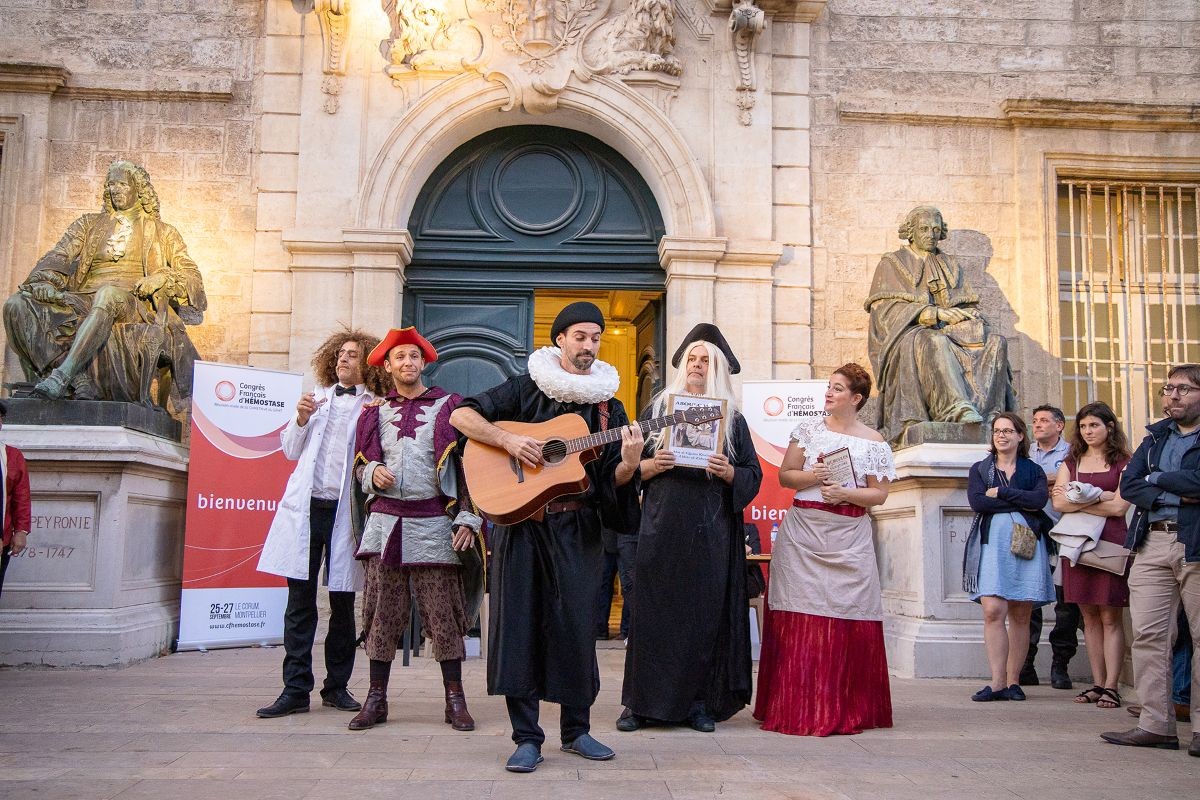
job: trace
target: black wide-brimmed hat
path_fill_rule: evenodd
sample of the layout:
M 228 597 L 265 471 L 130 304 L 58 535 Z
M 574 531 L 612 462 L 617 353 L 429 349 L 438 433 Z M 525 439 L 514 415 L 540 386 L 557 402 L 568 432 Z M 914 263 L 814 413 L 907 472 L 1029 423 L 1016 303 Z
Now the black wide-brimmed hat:
M 717 326 L 710 323 L 699 323 L 688 334 L 673 355 L 671 363 L 673 367 L 678 367 L 689 347 L 697 342 L 707 342 L 718 348 L 725 356 L 729 363 L 730 373 L 735 374 L 740 373 L 740 364 L 727 341 Z
M 559 334 L 573 325 L 581 323 L 596 323 L 603 332 L 605 323 L 603 315 L 599 308 L 593 303 L 585 301 L 578 301 L 565 306 L 555 319 L 551 329 L 551 343 L 555 342 Z

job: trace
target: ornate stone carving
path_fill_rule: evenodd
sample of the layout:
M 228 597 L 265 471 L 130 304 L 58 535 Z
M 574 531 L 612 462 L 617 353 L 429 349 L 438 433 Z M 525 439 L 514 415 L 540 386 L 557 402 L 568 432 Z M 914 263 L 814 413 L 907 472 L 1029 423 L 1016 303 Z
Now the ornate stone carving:
M 591 16 L 596 9 L 596 0 L 483 0 L 484 8 L 500 14 L 501 23 L 491 26 L 492 34 L 505 50 L 517 56 L 522 66 L 535 73 L 543 73 L 561 52 L 578 42 L 588 25 Z
M 754 52 L 757 39 L 765 27 L 765 12 L 755 5 L 755 0 L 733 0 L 729 23 L 735 54 L 738 80 L 737 93 L 738 120 L 744 126 L 749 126 L 752 121 L 751 113 L 755 103 L 756 83 L 756 74 L 754 62 Z
M 415 98 L 432 84 L 417 79 L 424 74 L 435 80 L 469 70 L 505 86 L 512 98 L 504 110 L 520 107 L 532 113 L 550 112 L 573 74 L 585 81 L 601 75 L 616 76 L 665 110 L 676 91 L 682 66 L 673 53 L 675 0 L 629 0 L 619 13 L 610 13 L 612 0 L 381 0 L 392 26 L 392 36 L 381 44 L 381 51 L 389 63 L 386 71 L 396 85 Z
M 333 75 L 344 75 L 346 64 L 346 42 L 350 18 L 350 0 L 315 0 L 313 9 L 316 13 L 322 35 L 323 49 L 323 73 Z
M 673 27 L 675 15 L 674 0 L 631 0 L 625 10 L 601 25 L 597 33 L 601 43 L 593 56 L 588 60 L 594 73 L 624 75 L 637 71 L 661 72 L 675 77 L 682 73 L 682 65 L 673 54 L 675 39 Z
M 342 85 L 341 79 L 335 75 L 326 75 L 323 80 L 321 86 L 321 90 L 326 96 L 323 106 L 323 110 L 329 114 L 336 114 L 340 107 L 340 101 L 339 96 L 341 91 Z
M 294 0 L 293 4 L 299 12 L 304 13 L 311 10 L 316 14 L 321 32 L 323 49 L 322 70 L 325 76 L 321 84 L 321 91 L 327 96 L 323 106 L 326 113 L 335 114 L 341 104 L 338 98 L 341 88 L 341 76 L 345 76 L 346 60 L 346 43 L 350 20 L 350 0 Z
M 709 12 L 706 4 L 704 8 L 704 13 L 698 12 L 694 4 L 698 0 L 678 0 L 676 7 L 677 14 L 693 32 L 699 41 L 707 41 L 713 38 L 714 31 L 707 17 Z
M 416 71 L 450 73 L 465 71 L 465 62 L 474 61 L 480 54 L 482 46 L 481 37 L 475 25 L 467 16 L 466 7 L 454 0 L 384 0 L 384 9 L 391 23 L 391 37 L 381 43 L 381 52 L 389 62 L 388 73 L 394 80 L 403 73 Z

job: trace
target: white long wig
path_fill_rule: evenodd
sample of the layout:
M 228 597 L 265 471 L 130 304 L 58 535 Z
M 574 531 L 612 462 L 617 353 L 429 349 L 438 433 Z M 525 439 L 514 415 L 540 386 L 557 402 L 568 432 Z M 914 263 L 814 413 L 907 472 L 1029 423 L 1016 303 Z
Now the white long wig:
M 727 413 L 725 423 L 722 427 L 725 452 L 731 456 L 735 455 L 733 443 L 730 437 L 732 428 L 731 419 L 738 406 L 730 375 L 729 362 L 719 348 L 706 341 L 697 341 L 689 347 L 683 357 L 680 368 L 676 369 L 670 383 L 651 399 L 651 418 L 668 415 L 667 403 L 670 395 L 684 395 L 688 393 L 687 382 L 687 357 L 697 347 L 703 347 L 709 358 L 709 366 L 703 396 L 726 400 Z M 656 453 L 668 444 L 671 427 L 654 432 L 648 439 Z

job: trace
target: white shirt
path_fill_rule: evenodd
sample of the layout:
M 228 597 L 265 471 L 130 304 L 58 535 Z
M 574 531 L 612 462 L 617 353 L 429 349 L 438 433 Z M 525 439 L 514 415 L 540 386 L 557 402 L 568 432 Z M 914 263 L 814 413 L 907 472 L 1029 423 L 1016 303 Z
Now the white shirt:
M 330 417 L 326 424 L 322 438 L 315 457 L 312 497 L 327 500 L 338 500 L 341 494 L 349 438 L 355 433 L 357 419 L 353 413 L 356 401 L 365 389 L 365 385 L 359 384 L 355 396 L 348 393 L 335 395 L 324 408 L 318 409 L 316 413 L 328 413 Z

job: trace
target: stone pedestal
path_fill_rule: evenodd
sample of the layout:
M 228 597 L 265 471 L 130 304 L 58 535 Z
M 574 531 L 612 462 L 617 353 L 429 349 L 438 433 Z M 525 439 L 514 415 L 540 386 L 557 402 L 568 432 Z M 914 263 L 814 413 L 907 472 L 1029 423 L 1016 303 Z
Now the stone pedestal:
M 118 666 L 164 653 L 177 636 L 185 517 L 187 450 L 175 442 L 119 426 L 14 425 L 4 426 L 3 441 L 22 450 L 29 464 L 33 518 L 27 551 L 11 560 L 0 602 L 0 665 Z
M 889 667 L 902 677 L 985 677 L 990 674 L 984 649 L 981 607 L 962 591 L 962 564 L 965 545 L 973 517 L 966 494 L 968 468 L 987 453 L 982 445 L 929 443 L 896 451 L 897 480 L 892 483 L 888 501 L 872 510 L 883 595 L 885 637 Z M 1045 643 L 1039 648 L 1037 664 L 1040 676 L 1048 676 L 1051 649 Z M 1087 658 L 1081 641 L 1080 651 L 1071 664 L 1073 673 L 1087 675 Z M 1053 626 L 1053 605 L 1044 607 L 1043 642 Z

